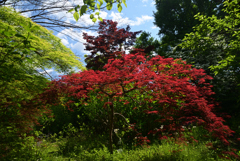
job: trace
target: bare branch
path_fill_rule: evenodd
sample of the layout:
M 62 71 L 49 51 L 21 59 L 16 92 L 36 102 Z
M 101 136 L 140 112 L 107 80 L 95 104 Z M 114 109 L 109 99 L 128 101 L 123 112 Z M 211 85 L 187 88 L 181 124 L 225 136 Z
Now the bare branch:
M 55 31 L 59 32 L 58 28 L 63 27 L 63 30 L 67 28 L 74 28 L 78 33 L 78 31 L 83 29 L 96 31 L 97 29 L 97 25 L 88 26 L 88 27 L 75 24 L 77 23 L 75 22 L 71 23 L 69 22 L 65 22 L 64 19 L 67 16 L 58 17 L 57 15 L 65 11 L 67 12 L 71 9 L 75 8 L 77 4 L 74 4 L 75 1 L 71 2 L 68 0 L 16 0 L 0 0 L 0 6 L 11 6 L 16 10 L 18 10 L 18 12 L 26 14 L 30 14 L 29 18 L 34 22 L 48 29 L 50 28 Z M 79 41 L 82 35 L 75 35 L 75 32 L 74 34 L 66 35 L 74 41 L 81 42 Z M 93 10 L 88 10 L 87 12 L 88 14 L 93 12 Z M 105 6 L 104 6 L 99 9 L 103 10 L 107 7 Z M 117 1 L 116 0 L 112 3 L 117 3 Z M 98 10 L 97 6 L 94 10 Z

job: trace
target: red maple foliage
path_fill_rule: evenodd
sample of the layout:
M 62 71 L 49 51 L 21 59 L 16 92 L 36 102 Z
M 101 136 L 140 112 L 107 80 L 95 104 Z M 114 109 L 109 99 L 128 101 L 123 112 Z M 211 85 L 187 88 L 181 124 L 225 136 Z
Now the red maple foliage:
M 107 97 L 109 101 L 105 103 L 104 108 L 109 107 L 111 117 L 109 127 L 110 131 L 109 135 L 110 145 L 112 142 L 112 138 L 114 111 L 113 103 L 116 97 L 130 97 L 125 94 L 131 91 L 138 90 L 142 95 L 146 91 L 152 91 L 150 94 L 153 98 L 145 101 L 150 102 L 157 101 L 157 109 L 145 110 L 145 113 L 149 114 L 153 113 L 160 116 L 161 118 L 155 121 L 165 126 L 157 131 L 170 132 L 169 136 L 176 132 L 181 134 L 183 124 L 194 123 L 202 126 L 211 133 L 213 137 L 220 139 L 224 144 L 229 145 L 227 138 L 234 132 L 229 127 L 223 124 L 224 120 L 220 117 L 216 116 L 212 111 L 214 108 L 214 102 L 207 98 L 214 94 L 211 90 L 211 85 L 204 80 L 214 79 L 213 78 L 205 74 L 203 69 L 196 69 L 180 59 L 166 58 L 159 56 L 154 57 L 147 61 L 143 53 L 139 53 L 131 54 L 122 54 L 119 59 L 109 59 L 107 64 L 102 68 L 106 71 L 96 71 L 92 70 L 76 73 L 71 75 L 63 76 L 58 80 L 52 81 L 47 90 L 40 95 L 40 99 L 45 100 L 50 103 L 60 103 L 58 93 L 61 93 L 67 96 L 79 99 L 82 104 L 86 103 L 85 100 L 89 98 L 89 92 L 98 89 L 99 93 L 103 97 Z M 138 140 L 143 139 L 140 143 L 145 143 L 150 141 L 145 137 L 138 137 Z M 65 105 L 69 107 L 75 101 L 69 100 Z M 155 133 L 153 129 L 148 133 Z M 160 133 L 158 138 L 163 138 Z M 129 86 L 130 82 L 134 86 Z M 133 102 L 123 102 L 128 104 Z M 110 151 L 112 154 L 112 149 L 110 146 Z
M 83 44 L 86 45 L 86 50 L 91 52 L 91 55 L 85 57 L 87 57 L 84 62 L 88 62 L 87 63 L 86 67 L 89 69 L 98 70 L 102 71 L 105 64 L 107 64 L 108 60 L 109 59 L 113 58 L 117 58 L 120 54 L 125 53 L 125 50 L 129 50 L 131 46 L 132 46 L 136 39 L 136 35 L 140 33 L 142 31 L 134 32 L 129 32 L 130 28 L 128 25 L 125 30 L 124 28 L 118 30 L 117 25 L 118 23 L 111 20 L 107 20 L 103 19 L 105 20 L 99 22 L 99 27 L 98 32 L 99 36 L 90 36 L 86 33 L 83 33 L 83 38 L 88 42 Z M 102 55 L 98 55 L 96 54 L 101 54 Z M 120 52 L 115 52 L 118 51 Z

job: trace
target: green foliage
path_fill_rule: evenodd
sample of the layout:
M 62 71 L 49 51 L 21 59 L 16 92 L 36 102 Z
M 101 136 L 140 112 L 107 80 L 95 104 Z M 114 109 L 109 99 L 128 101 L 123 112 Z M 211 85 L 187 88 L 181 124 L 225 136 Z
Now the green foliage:
M 217 94 L 216 96 L 217 100 L 221 101 L 223 107 L 227 109 L 224 111 L 234 114 L 238 113 L 240 105 L 238 101 L 240 100 L 239 95 L 240 88 L 238 86 L 240 83 L 239 69 L 240 63 L 239 65 L 240 56 L 239 58 L 240 47 L 239 43 L 240 39 L 240 33 L 239 29 L 240 23 L 240 8 L 239 1 L 235 0 L 231 1 L 224 1 L 224 10 L 225 15 L 221 20 L 214 15 L 209 17 L 201 14 L 194 15 L 196 19 L 202 23 L 194 27 L 194 32 L 187 34 L 183 40 L 183 42 L 178 46 L 182 48 L 182 54 L 187 61 L 192 64 L 197 68 L 201 68 L 205 69 L 207 73 L 214 77 L 212 84 L 214 85 L 214 90 Z M 174 54 L 178 54 L 177 52 Z
M 155 20 L 154 24 L 160 28 L 159 32 L 159 36 L 163 36 L 161 40 L 162 42 L 162 46 L 165 51 L 169 51 L 168 45 L 169 46 L 173 47 L 180 43 L 182 39 L 183 39 L 185 34 L 193 31 L 192 27 L 200 23 L 199 20 L 195 19 L 194 17 L 197 13 L 201 13 L 203 15 L 209 16 L 213 15 L 213 14 L 218 16 L 216 17 L 222 17 L 222 13 L 221 10 L 222 6 L 222 2 L 223 0 L 218 1 L 216 0 L 196 0 L 192 1 L 188 0 L 156 0 L 156 7 L 157 11 L 154 14 Z
M 162 55 L 158 53 L 161 51 L 161 42 L 157 40 L 152 37 L 151 38 L 151 34 L 144 31 L 145 32 L 142 32 L 140 36 L 136 39 L 134 47 L 137 48 L 145 49 L 146 56 L 150 56 L 150 58 L 151 58 L 157 54 L 160 55 Z
M 30 97 L 34 96 L 32 92 L 28 94 L 24 88 L 28 89 L 30 91 L 35 91 L 36 93 L 45 86 L 48 80 L 35 70 L 40 67 L 43 70 L 54 67 L 59 72 L 63 72 L 67 73 L 69 70 L 73 70 L 74 66 L 84 70 L 82 65 L 74 54 L 60 42 L 60 39 L 53 36 L 51 32 L 44 28 L 34 23 L 29 19 L 22 16 L 18 13 L 9 8 L 5 7 L 0 7 L 0 29 L 1 27 L 0 34 L 0 49 L 1 55 L 0 59 L 1 65 L 0 64 L 1 77 L 0 86 L 1 90 L 6 90 L 1 92 L 1 97 L 3 93 L 9 93 L 9 96 L 3 96 L 4 101 L 7 97 L 14 98 L 21 95 L 26 97 Z M 19 90 L 22 88 L 24 90 L 20 94 Z M 20 89 L 14 88 L 14 86 L 20 87 Z
M 18 127 L 16 126 L 10 125 L 7 127 L 1 124 L 1 128 L 0 139 L 1 137 L 0 146 L 0 157 L 1 161 L 17 160 L 21 161 L 28 160 L 36 160 L 42 158 L 42 154 L 39 151 L 35 145 L 36 141 L 33 136 L 28 136 L 24 135 L 20 137 L 17 135 L 16 134 L 18 130 Z M 5 133 L 3 130 L 2 132 L 3 126 L 5 129 Z
M 85 109 L 80 107 L 78 108 L 80 109 L 76 109 L 73 111 L 69 111 L 65 106 L 59 105 L 57 106 L 51 106 L 52 114 L 53 114 L 53 118 L 49 118 L 46 116 L 41 117 L 38 121 L 43 127 L 42 126 L 38 127 L 36 127 L 36 130 L 42 130 L 44 134 L 52 134 L 56 133 L 57 134 L 70 124 L 70 123 L 74 125 L 72 126 L 78 127 L 83 126 L 84 123 L 88 124 L 91 121 L 88 119 L 88 115 L 86 115 Z M 63 133 L 64 136 L 66 136 L 66 133 Z
M 107 10 L 111 10 L 113 6 L 113 3 L 117 3 L 117 7 L 119 12 L 123 11 L 122 10 L 122 5 L 121 7 L 122 2 L 127 8 L 126 0 L 116 0 L 118 1 L 110 0 L 97 0 L 99 1 L 91 0 L 85 0 L 83 1 L 84 5 L 82 6 L 77 5 L 75 8 L 68 11 L 69 12 L 75 11 L 73 15 L 74 18 L 77 22 L 80 14 L 80 17 L 84 14 L 89 10 L 91 10 L 95 11 L 95 7 L 96 8 L 100 11 L 104 1 L 105 1 Z M 97 21 L 97 17 L 96 19 L 92 13 L 90 16 L 90 19 L 95 23 Z M 98 16 L 98 20 L 102 21 L 102 18 L 98 15 L 100 14 L 94 14 Z M 79 8 L 79 12 L 78 10 Z
M 42 69 L 55 67 L 57 71 L 68 73 L 68 71 L 73 69 L 74 66 L 84 69 L 72 52 L 61 43 L 59 38 L 57 38 L 48 30 L 34 23 L 29 19 L 22 16 L 11 8 L 5 7 L 0 7 L 0 73 L 1 71 L 0 80 L 0 118 L 1 116 L 0 125 L 1 123 L 0 132 L 0 140 L 6 142 L 0 145 L 6 146 L 6 143 L 12 146 L 9 151 L 5 151 L 5 147 L 1 147 L 0 151 L 4 151 L 5 155 L 11 155 L 16 145 L 19 150 L 23 145 L 19 141 L 18 137 L 25 134 L 30 135 L 31 127 L 36 119 L 44 111 L 42 106 L 33 100 L 32 99 L 38 94 L 42 92 L 42 90 L 50 81 L 37 71 L 36 68 L 40 68 Z M 11 129 L 6 129 L 6 127 L 11 127 Z
M 109 154 L 108 150 L 105 144 L 101 144 L 100 142 L 106 142 L 106 137 L 105 139 L 98 135 L 90 138 L 88 137 L 88 133 L 84 134 L 78 132 L 80 130 L 70 124 L 65 130 L 68 131 L 68 136 L 64 139 L 61 134 L 58 138 L 54 135 L 50 136 L 47 140 L 43 140 L 39 147 L 37 149 L 38 159 L 36 156 L 35 160 L 72 160 L 70 161 L 79 160 L 114 160 L 118 161 L 125 160 L 131 161 L 140 160 L 145 160 L 158 161 L 159 159 L 168 161 L 169 160 L 194 160 L 192 161 L 207 160 L 214 161 L 216 160 L 221 161 L 230 160 L 225 158 L 220 158 L 218 153 L 211 148 L 211 144 L 215 144 L 218 142 L 211 140 L 212 141 L 194 142 L 183 143 L 181 140 L 170 139 L 159 141 L 155 141 L 151 146 L 147 148 L 143 147 L 132 147 L 132 149 L 128 149 L 125 146 L 120 149 L 114 151 L 113 155 Z M 206 131 L 201 131 L 204 129 L 196 127 L 193 132 L 195 137 L 200 139 L 203 134 L 206 134 Z M 234 161 L 236 161 L 239 159 L 230 158 Z M 224 155 L 225 157 L 229 157 L 228 155 Z M 186 132 L 186 136 L 188 135 Z

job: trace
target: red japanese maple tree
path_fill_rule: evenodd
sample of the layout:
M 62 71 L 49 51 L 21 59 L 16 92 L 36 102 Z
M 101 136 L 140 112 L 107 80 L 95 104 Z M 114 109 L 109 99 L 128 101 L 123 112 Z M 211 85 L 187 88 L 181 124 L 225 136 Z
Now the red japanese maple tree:
M 206 75 L 202 69 L 197 69 L 193 68 L 180 59 L 166 58 L 159 56 L 152 58 L 148 61 L 144 57 L 144 53 L 137 53 L 133 54 L 122 54 L 119 59 L 109 59 L 107 64 L 102 68 L 106 71 L 96 71 L 92 70 L 76 73 L 71 75 L 63 76 L 58 80 L 52 81 L 47 90 L 38 97 L 44 102 L 60 104 L 59 95 L 60 94 L 78 99 L 80 103 L 84 104 L 86 99 L 89 98 L 89 92 L 98 89 L 98 93 L 103 98 L 108 98 L 109 101 L 105 103 L 104 108 L 110 108 L 109 119 L 109 133 L 110 151 L 113 155 L 112 139 L 113 125 L 114 127 L 113 121 L 115 113 L 114 101 L 116 101 L 116 97 L 131 97 L 126 94 L 137 89 L 142 95 L 146 91 L 153 91 L 147 94 L 154 96 L 145 102 L 150 102 L 157 101 L 157 108 L 143 111 L 148 114 L 154 114 L 159 115 L 160 119 L 154 121 L 159 123 L 159 126 L 164 125 L 163 129 L 153 130 L 149 131 L 149 134 L 154 133 L 158 133 L 160 140 L 163 136 L 161 132 L 168 131 L 169 136 L 176 131 L 181 135 L 183 125 L 190 122 L 202 126 L 211 133 L 213 137 L 220 139 L 224 144 L 229 145 L 227 138 L 234 132 L 229 127 L 223 124 L 224 120 L 220 117 L 217 117 L 212 111 L 214 107 L 214 102 L 207 98 L 214 94 L 211 90 L 211 85 L 205 81 L 213 78 L 207 75 Z M 70 99 L 66 104 L 69 108 L 71 104 L 76 103 Z M 149 143 L 148 137 L 139 137 L 143 140 L 146 139 Z M 134 102 L 123 102 L 126 104 L 130 104 Z M 135 122 L 135 126 L 139 123 Z M 194 84 L 191 82 L 198 82 Z M 135 99 L 133 95 L 132 100 Z
M 107 64 L 108 60 L 109 59 L 114 58 L 114 59 L 118 57 L 120 53 L 125 53 L 125 50 L 129 50 L 131 46 L 132 46 L 136 39 L 136 35 L 140 33 L 142 31 L 134 32 L 130 32 L 130 28 L 128 25 L 126 28 L 118 29 L 117 26 L 118 23 L 111 20 L 107 20 L 103 19 L 105 20 L 99 22 L 99 27 L 98 32 L 99 36 L 89 36 L 87 33 L 83 33 L 83 38 L 88 42 L 83 44 L 86 45 L 86 50 L 91 52 L 91 55 L 87 56 L 86 54 L 85 58 L 86 56 L 85 62 L 87 63 L 86 67 L 89 69 L 98 70 L 102 71 L 105 64 Z M 116 52 L 116 51 L 120 51 L 121 52 Z M 100 54 L 102 55 L 97 55 Z

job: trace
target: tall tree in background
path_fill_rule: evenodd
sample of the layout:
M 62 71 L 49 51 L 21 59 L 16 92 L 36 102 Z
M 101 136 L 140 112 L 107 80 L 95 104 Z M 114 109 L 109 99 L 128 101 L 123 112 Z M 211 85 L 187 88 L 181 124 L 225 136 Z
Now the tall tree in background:
M 239 46 L 240 38 L 240 5 L 238 0 L 228 0 L 224 2 L 224 11 L 226 15 L 221 19 L 214 15 L 209 17 L 205 16 L 206 15 L 197 14 L 196 17 L 201 23 L 194 27 L 194 31 L 186 35 L 182 42 L 179 46 L 182 50 L 182 55 L 187 59 L 188 63 L 194 63 L 196 68 L 203 68 L 208 73 L 214 77 L 213 81 L 214 89 L 216 96 L 217 100 L 221 102 L 224 111 L 229 113 L 238 117 L 240 106 L 239 102 L 240 88 L 239 89 L 240 81 L 240 62 L 239 64 L 240 56 L 240 44 Z
M 134 44 L 136 37 L 136 35 L 140 33 L 142 31 L 134 32 L 130 32 L 130 28 L 128 25 L 126 29 L 123 28 L 118 30 L 117 26 L 117 22 L 113 22 L 112 20 L 103 20 L 103 22 L 99 22 L 99 27 L 98 32 L 99 36 L 90 36 L 86 33 L 83 34 L 83 38 L 88 42 L 83 45 L 86 45 L 86 50 L 90 51 L 92 53 L 89 56 L 85 55 L 86 58 L 85 61 L 87 64 L 87 69 L 99 70 L 104 71 L 103 66 L 108 63 L 108 59 L 113 58 L 117 58 L 120 54 L 124 54 L 126 50 L 130 50 L 130 47 Z M 118 55 L 117 56 L 116 51 L 118 51 Z
M 168 47 L 173 47 L 180 43 L 186 33 L 188 33 L 193 32 L 192 27 L 200 23 L 199 20 L 195 19 L 194 16 L 195 15 L 200 12 L 203 15 L 209 16 L 213 15 L 217 15 L 217 17 L 222 17 L 223 13 L 221 12 L 222 4 L 224 0 L 156 0 L 156 10 L 157 10 L 154 14 L 155 20 L 154 24 L 160 28 L 159 35 L 162 36 L 162 45 L 165 46 L 165 50 L 170 50 L 172 49 Z
M 142 32 L 140 36 L 136 39 L 135 43 L 134 48 L 140 49 L 144 49 L 144 54 L 145 52 L 147 57 L 148 56 L 152 57 L 156 55 L 159 51 L 161 46 L 160 47 L 160 42 L 152 37 L 150 33 L 143 31 L 145 32 Z
M 120 13 L 122 9 L 122 2 L 127 8 L 126 0 L 97 0 L 99 1 L 91 0 L 86 0 L 82 1 L 76 0 L 5 0 L 0 2 L 0 6 L 11 6 L 15 9 L 22 14 L 28 15 L 31 20 L 36 23 L 50 30 L 56 31 L 58 33 L 60 32 L 73 40 L 78 41 L 81 36 L 81 29 L 93 30 L 97 30 L 98 26 L 94 25 L 85 26 L 86 22 L 79 18 L 85 14 L 89 14 L 90 19 L 95 23 L 97 19 L 102 20 L 102 19 L 99 15 L 99 11 L 103 11 L 104 9 L 111 10 L 114 4 L 117 4 L 118 10 Z M 74 17 L 77 22 L 66 21 L 66 12 L 74 12 L 72 16 Z M 70 31 L 64 29 L 75 29 Z M 65 30 L 65 33 L 60 31 Z

